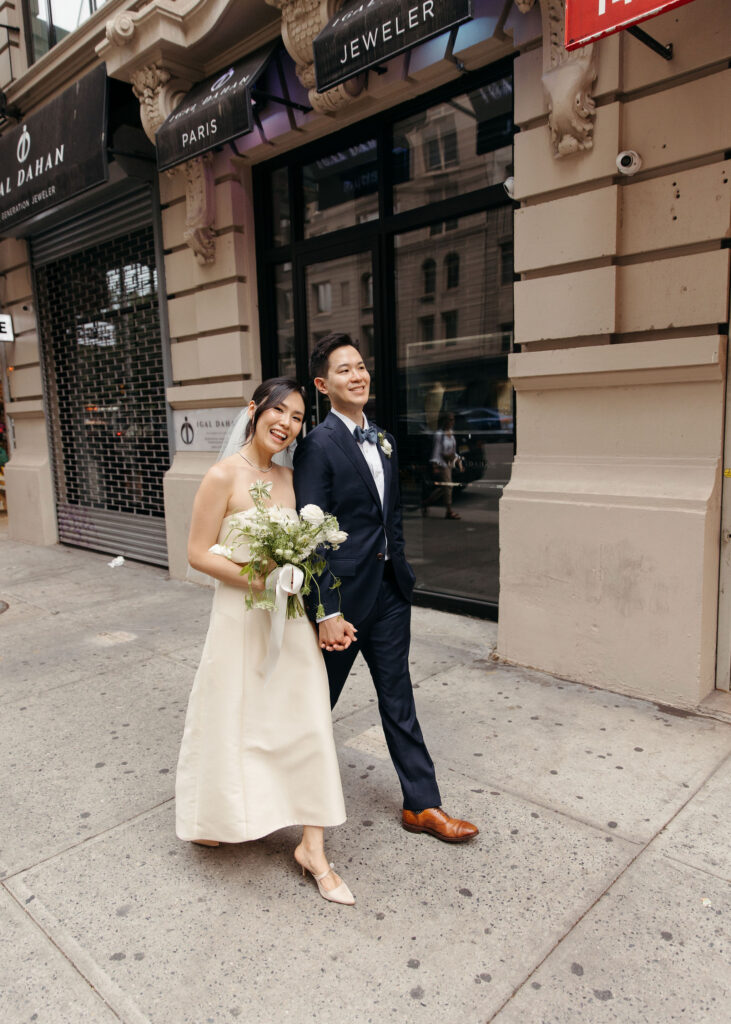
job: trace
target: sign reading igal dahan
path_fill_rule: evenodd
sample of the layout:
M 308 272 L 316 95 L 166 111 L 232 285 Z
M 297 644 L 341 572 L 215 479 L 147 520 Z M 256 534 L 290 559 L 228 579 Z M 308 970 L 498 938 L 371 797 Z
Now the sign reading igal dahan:
M 565 48 L 571 50 L 584 46 L 598 39 L 691 2 L 691 0 L 566 0 L 565 25 Z
M 107 120 L 107 79 L 105 66 L 101 65 L 0 138 L 0 233 L 107 179 L 108 171 L 106 142 Z
M 451 28 L 455 27 L 472 18 L 472 0 L 345 0 L 341 8 L 313 42 L 314 63 L 317 91 L 322 92 Z

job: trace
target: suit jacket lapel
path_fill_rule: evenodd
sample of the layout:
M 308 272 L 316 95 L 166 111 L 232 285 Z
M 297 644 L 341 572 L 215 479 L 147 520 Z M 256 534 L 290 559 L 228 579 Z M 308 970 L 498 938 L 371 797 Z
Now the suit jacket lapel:
M 379 440 L 378 445 L 378 449 L 384 473 L 384 501 L 383 505 L 385 517 L 388 513 L 390 489 L 392 484 L 392 468 L 391 459 L 386 457 L 382 449 Z
M 377 488 L 370 469 L 352 433 L 344 423 L 338 417 L 329 412 L 322 425 L 332 432 L 334 440 L 349 459 L 362 478 L 377 505 L 381 508 L 381 503 Z

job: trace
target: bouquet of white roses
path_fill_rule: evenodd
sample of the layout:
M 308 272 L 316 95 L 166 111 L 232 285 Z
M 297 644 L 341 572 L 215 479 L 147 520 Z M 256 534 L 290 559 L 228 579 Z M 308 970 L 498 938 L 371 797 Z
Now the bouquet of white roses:
M 317 617 L 321 617 L 325 614 L 321 599 L 318 578 L 328 566 L 322 554 L 326 547 L 335 550 L 347 540 L 348 534 L 340 530 L 337 518 L 313 504 L 304 505 L 299 514 L 289 509 L 266 505 L 271 493 L 272 483 L 258 480 L 248 488 L 254 503 L 254 507 L 236 515 L 224 543 L 234 548 L 245 539 L 249 549 L 249 560 L 241 572 L 252 582 L 257 576 L 268 575 L 272 562 L 277 566 L 290 565 L 300 569 L 304 576 L 301 593 L 308 596 L 315 585 L 318 595 Z M 247 596 L 247 607 L 274 610 L 275 602 L 271 590 L 267 590 L 261 597 Z M 305 613 L 302 604 L 296 593 L 287 597 L 287 618 L 294 618 Z M 334 576 L 330 589 L 340 588 L 340 580 Z

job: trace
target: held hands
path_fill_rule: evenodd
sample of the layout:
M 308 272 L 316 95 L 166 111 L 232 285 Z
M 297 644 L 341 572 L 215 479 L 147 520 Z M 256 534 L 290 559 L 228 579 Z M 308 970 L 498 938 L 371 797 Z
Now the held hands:
M 329 652 L 347 650 L 351 644 L 356 641 L 357 629 L 341 615 L 320 622 L 318 628 L 320 648 Z

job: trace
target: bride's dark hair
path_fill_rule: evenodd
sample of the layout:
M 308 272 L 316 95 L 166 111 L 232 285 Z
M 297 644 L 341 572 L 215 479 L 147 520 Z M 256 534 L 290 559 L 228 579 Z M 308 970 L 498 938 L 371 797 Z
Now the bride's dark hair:
M 252 400 L 256 407 L 253 415 L 248 422 L 244 441 L 248 442 L 255 432 L 260 415 L 268 409 L 277 406 L 290 394 L 295 392 L 302 398 L 306 415 L 307 409 L 307 397 L 305 389 L 293 378 L 283 377 L 275 377 L 264 381 L 257 387 L 252 396 Z

